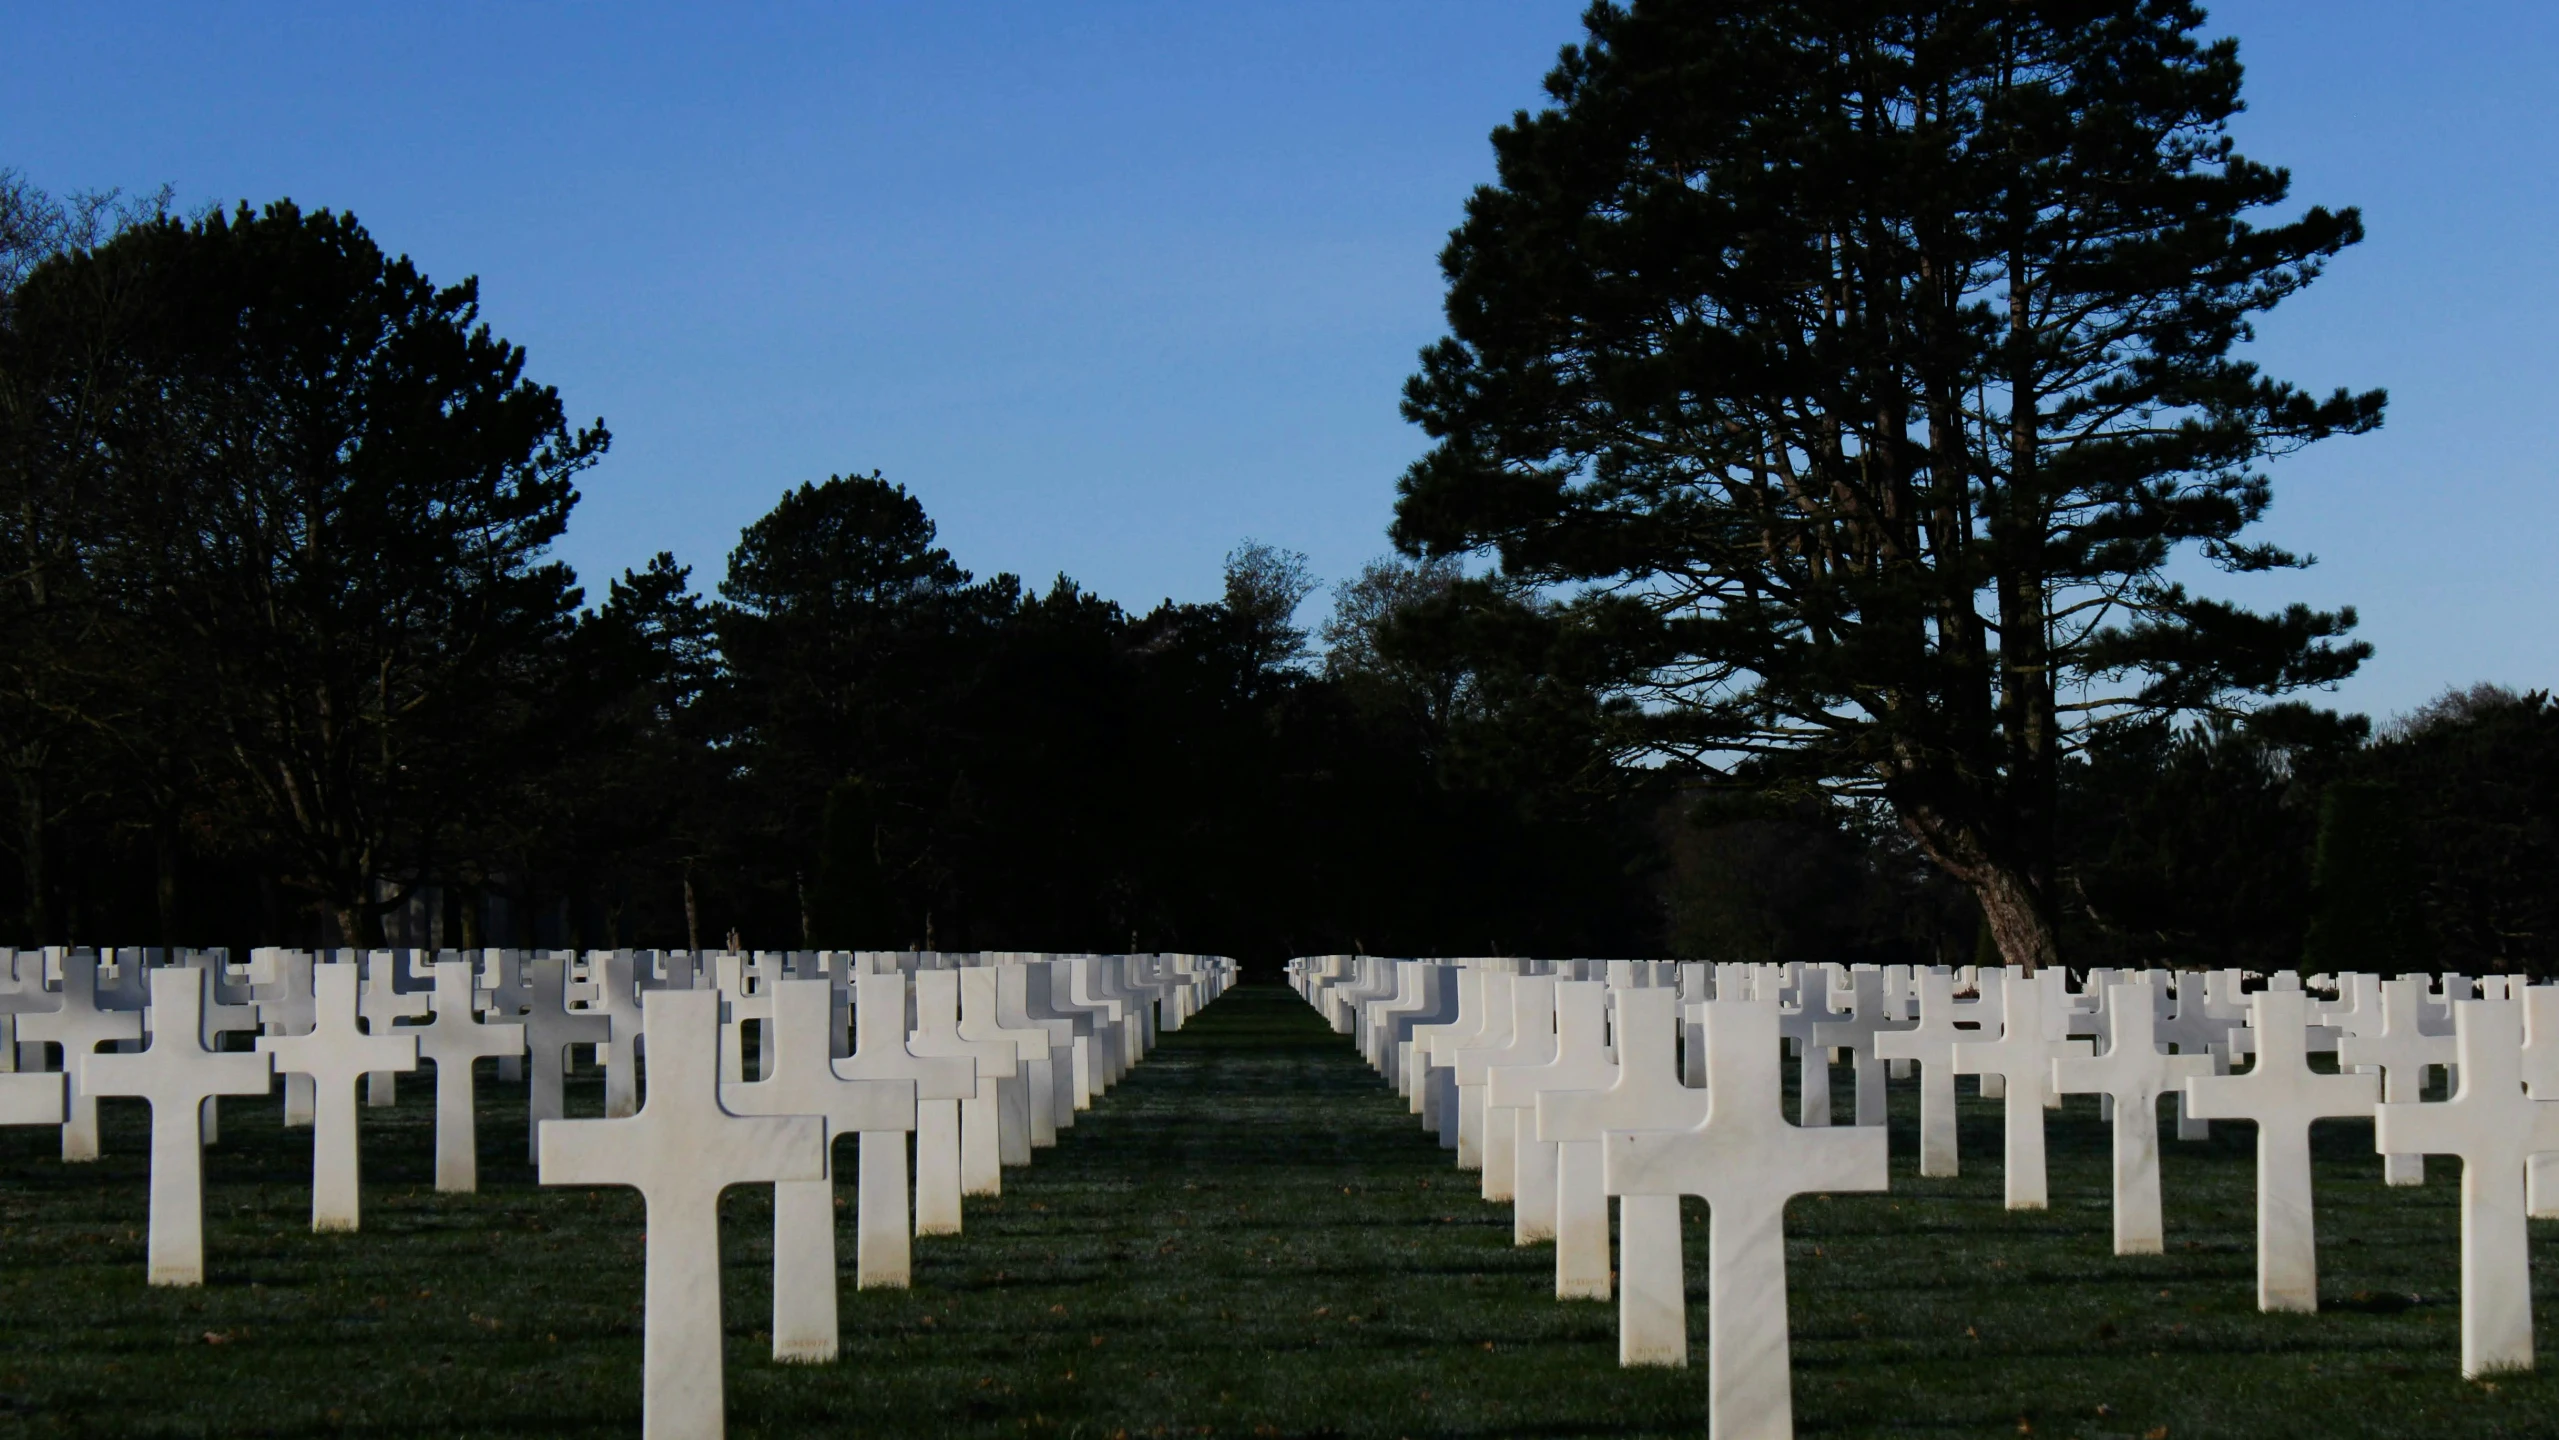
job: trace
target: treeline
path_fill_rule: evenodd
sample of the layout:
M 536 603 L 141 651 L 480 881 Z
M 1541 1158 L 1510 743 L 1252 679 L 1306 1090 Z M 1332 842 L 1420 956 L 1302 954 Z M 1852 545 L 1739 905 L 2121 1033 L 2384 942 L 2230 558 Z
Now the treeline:
M 0 758 L 8 805 L 0 899 L 13 942 L 691 945 L 1190 950 L 1261 956 L 1337 948 L 1634 952 L 1654 942 L 1633 790 L 1583 784 L 1587 755 L 1548 768 L 1468 758 L 1485 677 L 1419 665 L 1380 642 L 1386 617 L 1449 579 L 1430 567 L 1387 564 L 1343 591 L 1320 661 L 1293 617 L 1313 585 L 1295 556 L 1247 544 L 1230 557 L 1223 598 L 1132 614 L 1061 577 L 1043 588 L 962 569 L 912 495 L 874 474 L 792 488 L 741 536 L 711 594 L 664 554 L 589 594 L 549 552 L 609 438 L 602 422 L 580 425 L 481 319 L 472 283 L 439 287 L 345 216 L 279 205 L 183 218 L 95 199 L 62 204 L 0 175 L 0 443 L 8 581 L 0 609 Z
M 2064 959 L 2076 966 L 2182 965 L 2559 975 L 2559 707 L 2548 694 L 2482 684 L 2450 692 L 2376 734 L 2368 719 L 2286 703 L 2225 723 L 2132 725 L 2104 731 L 2063 770 Z M 1683 955 L 1902 959 L 1923 950 L 1942 961 L 1996 960 L 1969 895 L 1924 860 L 1879 811 L 1779 791 L 1695 793 L 1667 834 L 1666 918 L 1672 950 Z
M 590 591 L 549 553 L 610 439 L 601 421 L 581 425 L 482 319 L 471 283 L 439 287 L 345 216 L 282 205 L 187 217 L 91 196 L 58 203 L 0 171 L 0 849 L 0 919 L 9 943 L 616 945 L 1203 951 L 1251 959 L 1327 951 L 1963 961 L 1993 954 L 1979 907 L 1879 804 L 1841 800 L 1781 769 L 1720 776 L 1630 750 L 1617 659 L 1566 633 L 1538 592 L 1437 561 L 1382 560 L 1340 588 L 1312 634 L 1296 620 L 1316 586 L 1298 556 L 1249 542 L 1230 554 L 1221 598 L 1133 613 L 1074 584 L 970 574 L 908 491 L 873 473 L 797 485 L 742 533 L 715 582 L 659 557 Z M 2362 718 L 2279 704 L 2222 724 L 2111 726 L 2061 768 L 2062 954 L 2071 962 L 2559 971 L 2559 711 L 2546 696 L 2482 687 L 2450 696 L 2376 737 Z

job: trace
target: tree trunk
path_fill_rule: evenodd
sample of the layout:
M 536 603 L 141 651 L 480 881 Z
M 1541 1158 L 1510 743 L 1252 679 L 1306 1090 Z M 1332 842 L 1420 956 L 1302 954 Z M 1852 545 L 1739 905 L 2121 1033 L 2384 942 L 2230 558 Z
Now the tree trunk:
M 2049 899 L 2049 887 L 2036 885 L 2028 875 L 1994 864 L 1986 866 L 1970 884 L 1980 904 L 1989 932 L 2005 963 L 2022 966 L 2029 975 L 2059 963 L 2057 925 Z
M 1991 840 L 1982 827 L 1953 815 L 1945 808 L 1898 797 L 1893 802 L 1896 816 L 1934 864 L 1971 890 L 1981 908 L 1984 923 L 2004 963 L 2021 966 L 2030 974 L 2058 963 L 2058 919 L 2047 858 L 2043 864 L 2023 863 Z

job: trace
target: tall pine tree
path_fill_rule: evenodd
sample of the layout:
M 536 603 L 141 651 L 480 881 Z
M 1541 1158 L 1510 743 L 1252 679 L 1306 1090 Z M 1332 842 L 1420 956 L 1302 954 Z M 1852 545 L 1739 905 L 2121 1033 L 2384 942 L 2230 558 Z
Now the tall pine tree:
M 2305 286 L 2362 231 L 2355 211 L 2317 208 L 2264 227 L 2249 218 L 2286 200 L 2288 175 L 2236 154 L 2225 125 L 2241 104 L 2236 45 L 2198 39 L 2202 10 L 2182 0 L 1746 0 L 1595 5 L 1546 85 L 1553 104 L 1494 132 L 1500 182 L 1477 191 L 1443 255 L 1451 335 L 1425 352 L 1405 407 L 1437 443 L 1404 477 L 1395 537 L 1411 553 L 1495 555 L 1507 580 L 1564 595 L 1523 643 L 1596 677 L 1620 753 L 1672 757 L 1884 798 L 1927 855 L 1973 891 L 2002 955 L 2029 966 L 2057 959 L 2056 811 L 2060 766 L 2097 726 L 2164 715 L 2236 713 L 2249 699 L 2339 680 L 2364 656 L 2351 611 L 2257 613 L 2190 593 L 2164 573 L 2181 548 L 2235 573 L 2308 563 L 2241 535 L 2270 502 L 2261 461 L 2307 442 L 2380 424 L 2380 392 L 2313 397 L 2235 358 L 2254 317 Z

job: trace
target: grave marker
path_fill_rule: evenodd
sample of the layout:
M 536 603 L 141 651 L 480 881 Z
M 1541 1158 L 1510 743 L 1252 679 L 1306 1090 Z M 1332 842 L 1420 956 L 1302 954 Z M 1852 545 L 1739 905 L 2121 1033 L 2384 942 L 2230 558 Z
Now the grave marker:
M 1953 1046 L 1960 1041 L 1981 1037 L 1981 1030 L 1959 1027 L 1954 1021 L 1961 1008 L 1953 998 L 1953 976 L 1941 970 L 1926 970 L 1914 975 L 1919 999 L 1919 1020 L 1913 1028 L 1883 1032 L 1876 1037 L 1876 1055 L 1899 1063 L 1916 1062 L 1920 1070 L 1920 1149 L 1917 1174 L 1929 1178 L 1952 1178 L 1958 1174 L 1957 1113 Z
M 77 949 L 62 958 L 62 987 L 53 1010 L 21 1014 L 18 1031 L 22 1041 L 46 1041 L 62 1046 L 67 1108 L 61 1136 L 61 1158 L 68 1162 L 92 1162 L 102 1155 L 97 1107 L 86 1077 L 88 1064 L 102 1046 L 141 1039 L 144 1028 L 142 1011 L 103 1008 L 97 984 L 98 959 L 93 952 Z
M 916 1087 L 912 1080 L 849 1080 L 837 1072 L 831 1054 L 832 982 L 816 979 L 779 981 L 768 991 L 768 1022 L 773 1028 L 773 1044 L 757 1082 L 726 1085 L 721 1094 L 727 1109 L 739 1115 L 811 1115 L 822 1121 L 825 1173 L 816 1179 L 778 1181 L 774 1199 L 772 1356 L 778 1361 L 833 1362 L 839 1349 L 832 1148 L 838 1136 L 891 1133 L 900 1137 L 913 1123 Z M 904 1180 L 902 1164 L 895 1186 L 902 1200 Z
M 2513 1001 L 2455 1001 L 2453 1008 L 2459 1084 L 2449 1101 L 2440 1103 L 2382 1103 L 2374 1111 L 2376 1148 L 2383 1153 L 2454 1154 L 2462 1159 L 2461 1326 L 2462 1372 L 2465 1377 L 2533 1367 L 2529 1234 L 2525 1211 L 2525 1167 L 2531 1156 L 2559 1151 L 2559 1102 L 2526 1098 L 2520 1072 L 2521 1018 Z
M 640 1189 L 646 1208 L 643 1435 L 648 1440 L 701 1440 L 724 1433 L 723 1336 L 721 1322 L 718 1199 L 730 1185 L 813 1180 L 825 1174 L 824 1121 L 809 1115 L 738 1117 L 721 1106 L 718 1092 L 719 998 L 713 991 L 656 991 L 643 1001 L 643 1022 L 650 1036 L 647 1096 L 636 1114 L 623 1119 L 545 1121 L 541 1126 L 540 1183 L 547 1185 L 625 1185 Z
M 1952 1047 L 1954 1071 L 2001 1077 L 2004 1100 L 2004 1188 L 2006 1209 L 2040 1210 L 2048 1207 L 2045 1131 L 2045 1112 L 2053 1081 L 2053 1060 L 2062 1057 L 2084 1057 L 2090 1052 L 2087 1041 L 2055 1041 L 2049 1038 L 2050 1008 L 2045 993 L 2050 975 L 2008 975 L 2001 984 L 2002 1032 L 1999 1040 L 1958 1043 Z
M 2348 1067 L 2379 1067 L 2382 1078 L 2381 1098 L 2385 1103 L 2412 1104 L 2422 1099 L 2427 1066 L 2451 1064 L 2455 1057 L 2455 1040 L 2451 1034 L 2430 1034 L 2425 1026 L 2426 981 L 2402 978 L 2379 983 L 2374 1001 L 2375 1016 L 2360 1032 L 2341 1036 L 2336 1047 L 2340 1065 Z M 2423 1154 L 2383 1154 L 2384 1182 L 2392 1186 L 2416 1186 L 2424 1183 L 2425 1166 Z
M 1612 1087 L 1598 1091 L 1544 1091 L 1537 1096 L 1538 1136 L 1558 1143 L 1599 1142 L 1614 1131 L 1687 1130 L 1705 1121 L 1709 1092 L 1682 1085 L 1677 1054 L 1678 994 L 1666 987 L 1612 990 L 1617 1022 L 1618 1075 Z M 1687 1361 L 1686 1302 L 1677 1195 L 1629 1194 L 1619 1199 L 1620 1365 L 1685 1365 Z
M 2188 1079 L 2189 1113 L 2201 1119 L 2254 1120 L 2258 1128 L 2257 1230 L 2259 1307 L 2263 1311 L 2316 1312 L 2318 1300 L 2309 1127 L 2317 1119 L 2369 1117 L 2378 1101 L 2378 1080 L 2370 1074 L 2321 1074 L 2308 1068 L 2306 994 L 2268 990 L 2251 997 L 2255 1058 L 2248 1072 Z
M 2158 1161 L 2158 1100 L 2192 1078 L 2212 1074 L 2208 1056 L 2164 1054 L 2152 1038 L 2155 1016 L 2150 983 L 2134 982 L 2109 985 L 2106 1013 L 2110 1031 L 2109 1050 L 2096 1057 L 2064 1057 L 2053 1060 L 2056 1093 L 2098 1093 L 2112 1099 L 2114 1254 L 2163 1254 L 2164 1240 Z
M 525 1029 L 521 1024 L 482 1024 L 476 1016 L 473 967 L 468 961 L 454 960 L 433 963 L 432 1022 L 422 1027 L 400 1027 L 394 1032 L 414 1035 L 419 1058 L 436 1064 L 435 1188 L 448 1193 L 475 1193 L 477 1169 L 474 1063 L 481 1058 L 523 1054 Z
M 1611 986 L 1602 981 L 1570 981 L 1555 985 L 1556 1056 L 1545 1065 L 1497 1068 L 1488 1079 L 1488 1100 L 1517 1110 L 1521 1199 L 1515 1215 L 1515 1243 L 1530 1243 L 1540 1222 L 1556 1244 L 1556 1298 L 1608 1300 L 1612 1291 L 1609 1260 L 1609 1211 L 1598 1139 L 1563 1142 L 1539 1138 L 1538 1096 L 1553 1091 L 1609 1089 L 1617 1080 L 1618 1068 L 1606 1049 L 1606 1009 Z M 1531 1201 L 1542 1186 L 1534 1172 L 1543 1169 L 1547 1214 L 1531 1216 Z
M 91 1054 L 85 1070 L 86 1089 L 94 1096 L 137 1096 L 151 1103 L 152 1122 L 147 1279 L 151 1285 L 196 1286 L 203 1284 L 205 1269 L 202 1218 L 202 1120 L 205 1100 L 222 1095 L 266 1095 L 272 1088 L 271 1059 L 263 1053 L 215 1053 L 204 1045 L 202 1026 L 211 977 L 201 967 L 170 967 L 151 972 L 151 1038 L 148 1047 L 136 1053 Z
M 312 1028 L 301 1034 L 259 1036 L 258 1049 L 272 1056 L 276 1070 L 305 1079 L 312 1089 L 314 1112 L 312 1228 L 316 1231 L 357 1230 L 360 1222 L 360 1152 L 354 1082 L 366 1074 L 414 1070 L 419 1048 L 414 1033 L 365 1034 L 357 1024 L 360 977 L 354 962 L 334 962 L 313 967 Z
M 1707 1433 L 1716 1440 L 1792 1436 L 1791 1391 L 1783 1217 L 1787 1199 L 1801 1193 L 1886 1190 L 1889 1177 L 1887 1132 L 1880 1126 L 1831 1129 L 1792 1127 L 1784 1121 L 1778 1009 L 1765 1001 L 1707 1002 L 1707 1116 L 1690 1131 L 1611 1132 L 1604 1143 L 1608 1190 L 1621 1195 L 1701 1196 L 1709 1206 L 1708 1326 L 1709 1406 Z

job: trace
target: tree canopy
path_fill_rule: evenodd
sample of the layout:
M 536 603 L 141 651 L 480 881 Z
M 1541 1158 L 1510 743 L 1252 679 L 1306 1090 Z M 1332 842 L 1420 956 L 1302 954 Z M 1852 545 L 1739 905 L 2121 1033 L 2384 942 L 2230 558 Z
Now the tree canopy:
M 2314 440 L 2379 425 L 2380 392 L 2309 395 L 2239 358 L 2255 317 L 2300 290 L 2362 232 L 2356 212 L 2317 207 L 2261 224 L 2288 196 L 2288 175 L 2237 153 L 2225 128 L 2241 102 L 2236 44 L 2199 40 L 2202 10 L 2180 0 L 1708 3 L 1597 3 L 1546 83 L 1551 104 L 1494 132 L 1499 181 L 1476 191 L 1443 256 L 1450 336 L 1425 351 L 1405 406 L 1435 442 L 1404 478 L 1394 535 L 1417 555 L 1490 555 L 1513 586 L 1545 598 L 1512 647 L 1585 672 L 1615 752 L 1880 798 L 1927 856 L 1974 892 L 2001 953 L 2025 965 L 2053 963 L 2061 930 L 2058 821 L 2063 765 L 2107 728 L 2159 717 L 2239 715 L 2249 699 L 2334 683 L 2362 659 L 2351 610 L 2260 613 L 2192 593 L 2169 572 L 2180 552 L 2236 573 L 2308 563 L 2244 533 L 2268 510 L 2263 461 Z

